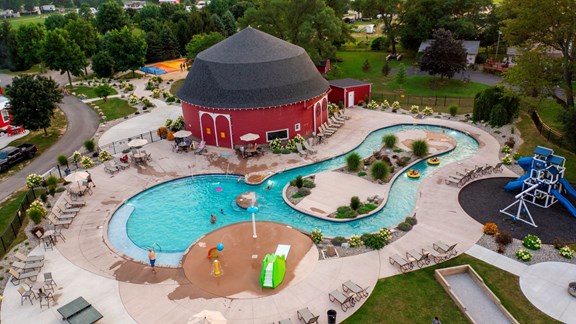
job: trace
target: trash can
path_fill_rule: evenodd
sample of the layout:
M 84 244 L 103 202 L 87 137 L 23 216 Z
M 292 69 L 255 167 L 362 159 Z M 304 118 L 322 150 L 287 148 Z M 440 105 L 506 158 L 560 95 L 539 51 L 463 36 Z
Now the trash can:
M 329 324 L 336 324 L 336 321 L 337 311 L 332 309 L 327 311 L 328 323 Z

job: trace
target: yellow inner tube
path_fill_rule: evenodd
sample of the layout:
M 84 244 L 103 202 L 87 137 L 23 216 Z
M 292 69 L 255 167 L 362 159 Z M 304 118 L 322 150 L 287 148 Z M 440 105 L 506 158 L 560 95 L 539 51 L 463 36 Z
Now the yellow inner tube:
M 411 170 L 407 172 L 407 176 L 411 178 L 419 178 L 420 176 L 420 172 L 415 170 Z
M 431 165 L 436 165 L 440 164 L 440 160 L 437 158 L 431 158 L 427 160 L 427 163 Z

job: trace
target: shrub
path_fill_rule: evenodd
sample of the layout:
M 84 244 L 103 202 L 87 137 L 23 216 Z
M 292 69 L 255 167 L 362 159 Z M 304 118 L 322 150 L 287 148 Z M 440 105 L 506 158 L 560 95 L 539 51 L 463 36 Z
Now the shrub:
M 417 224 L 417 219 L 414 217 L 410 217 L 410 216 L 405 218 L 404 222 L 409 224 L 413 226 Z
M 346 158 L 347 167 L 349 171 L 353 171 L 354 172 L 359 170 L 361 165 L 361 158 L 359 154 L 357 153 L 350 153 Z
M 87 156 L 83 156 L 81 162 L 80 161 L 82 168 L 87 169 L 94 167 L 95 164 L 91 158 Z
M 308 196 L 306 195 L 310 195 L 311 192 L 309 188 L 303 188 L 305 187 L 298 189 L 298 194 L 302 196 L 303 197 Z
M 315 188 L 315 183 L 312 181 L 308 179 L 304 179 L 303 182 L 303 187 L 308 188 Z
M 355 196 L 354 195 L 351 199 L 350 204 L 350 208 L 354 210 L 356 210 L 360 207 L 361 203 L 359 197 Z
M 281 153 L 284 154 L 289 154 L 293 152 L 289 149 L 285 148 L 284 148 L 282 150 L 281 148 Z
M 59 165 L 63 166 L 67 165 L 68 161 L 68 158 L 64 155 L 60 155 L 57 157 L 57 161 Z
M 368 72 L 370 70 L 371 66 L 368 60 L 366 59 L 363 64 L 362 66 L 362 70 L 365 72 Z
M 407 232 L 411 230 L 412 229 L 412 225 L 408 224 L 410 223 L 403 222 L 399 224 L 398 224 L 397 228 L 400 230 Z
M 389 148 L 393 148 L 396 144 L 397 143 L 397 139 L 396 135 L 392 134 L 388 134 L 390 135 L 385 135 L 383 138 L 383 142 L 385 146 Z
M 363 241 L 365 246 L 374 250 L 379 250 L 383 248 L 386 244 L 387 243 L 386 241 L 381 235 L 377 234 L 368 234 Z
M 377 161 L 372 164 L 371 169 L 371 174 L 373 179 L 378 180 L 383 180 L 389 175 L 390 171 L 388 166 L 389 165 L 382 161 Z
M 421 158 L 427 155 L 428 153 L 428 145 L 425 140 L 415 140 L 412 144 L 412 150 L 414 155 Z
M 55 195 L 56 191 L 56 187 L 54 186 L 50 186 L 48 189 L 48 193 L 53 197 Z
M 374 210 L 377 206 L 373 204 L 369 203 L 368 203 L 360 206 L 357 211 L 358 214 L 366 214 Z
M 304 183 L 303 179 L 301 175 L 298 175 L 295 180 L 295 185 L 297 188 L 301 188 L 303 187 L 303 183 Z
M 358 172 L 358 176 L 362 177 L 366 175 L 367 173 L 363 171 L 359 171 L 361 172 Z
M 513 159 L 517 161 L 518 160 L 521 158 L 521 154 L 517 152 L 513 154 Z
M 567 245 L 565 243 L 562 239 L 556 238 L 553 241 L 553 245 L 555 249 L 559 249 Z
M 501 149 L 501 152 L 505 154 L 507 154 L 511 153 L 511 149 L 512 150 L 508 145 L 504 145 Z
M 281 150 L 282 144 L 280 139 L 276 138 L 270 142 L 270 149 L 274 151 L 275 150 Z
M 385 240 L 386 244 L 391 240 L 392 236 L 392 232 L 387 228 L 381 228 L 378 234 Z
M 362 243 L 361 237 L 355 234 L 351 236 L 348 241 L 349 246 L 353 248 L 359 247 L 363 244 Z
M 514 147 L 516 143 L 515 144 L 515 139 L 512 137 L 510 137 L 506 140 L 505 145 L 506 145 L 512 149 L 513 147 L 514 149 Z
M 483 90 L 476 94 L 474 101 L 473 114 L 472 118 L 474 122 L 483 121 L 481 120 L 489 121 L 490 125 L 494 127 L 499 127 L 511 122 L 513 118 L 518 117 L 520 100 L 515 94 L 501 86 L 497 86 Z
M 434 110 L 430 107 L 426 106 L 422 111 L 422 113 L 426 116 L 431 116 L 434 112 Z
M 46 214 L 46 210 L 43 205 L 41 201 L 37 199 L 29 205 L 31 206 L 26 210 L 26 214 L 35 224 L 39 224 L 45 216 Z
M 173 96 L 168 96 L 170 97 L 166 98 L 166 102 L 168 103 L 172 103 L 176 101 L 176 98 Z
M 561 248 L 560 247 L 559 254 L 565 258 L 570 259 L 572 259 L 574 255 L 574 251 L 569 247 L 567 246 L 565 246 Z
M 40 195 L 40 200 L 44 203 L 46 203 L 47 199 L 48 199 L 47 196 L 46 192 L 42 192 Z
M 168 128 L 165 126 L 160 126 L 157 130 L 157 134 L 160 138 L 165 139 L 168 133 Z
M 505 165 L 511 165 L 512 163 L 512 159 L 510 155 L 511 154 L 505 154 L 502 159 L 501 162 Z
M 412 105 L 410 109 L 410 113 L 412 113 L 416 114 L 420 112 L 419 110 L 419 106 L 416 105 Z
M 28 176 L 26 180 L 26 186 L 31 189 L 36 187 L 40 187 L 43 185 L 44 181 L 44 180 L 41 175 L 35 174 L 33 173 Z
M 492 222 L 489 222 L 484 225 L 483 230 L 484 234 L 495 236 L 497 233 L 498 235 L 498 225 Z
M 271 153 L 276 154 L 281 154 L 282 153 L 281 149 L 275 149 L 271 151 L 273 152 Z
M 322 232 L 321 229 L 315 228 L 314 228 L 311 233 L 311 238 L 315 244 L 318 244 L 322 242 L 323 238 Z
M 59 183 L 59 179 L 55 176 L 53 175 L 51 175 L 47 177 L 45 181 L 48 186 L 55 186 Z
M 342 243 L 346 242 L 346 238 L 341 236 L 335 236 L 331 241 L 331 243 L 335 246 L 341 246 L 342 244 Z
M 454 104 L 453 104 L 448 107 L 448 108 L 450 115 L 454 117 L 455 116 L 458 114 L 459 110 L 459 106 Z
M 541 247 L 542 243 L 538 236 L 531 234 L 527 234 L 523 239 L 523 245 L 527 248 L 533 250 L 539 250 Z
M 174 141 L 175 137 L 174 138 L 174 133 L 173 131 L 169 131 L 166 136 L 166 140 L 170 141 Z
M 93 152 L 95 148 L 95 142 L 91 139 L 87 140 L 86 140 L 83 144 L 85 148 L 88 152 Z
M 512 243 L 513 239 L 509 231 L 503 231 L 502 233 L 498 233 L 496 236 L 496 243 L 500 245 L 508 245 Z
M 524 262 L 527 262 L 531 260 L 532 258 L 532 254 L 526 250 L 524 249 L 519 249 L 515 254 L 518 259 Z
M 336 215 L 335 217 L 339 219 L 351 218 L 355 218 L 357 217 L 357 213 L 348 206 L 342 206 L 337 208 Z

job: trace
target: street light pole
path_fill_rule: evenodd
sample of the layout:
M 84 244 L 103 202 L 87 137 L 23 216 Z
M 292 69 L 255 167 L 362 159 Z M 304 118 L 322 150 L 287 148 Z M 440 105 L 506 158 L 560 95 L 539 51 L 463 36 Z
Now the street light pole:
M 498 60 L 497 57 L 499 51 L 499 47 L 500 39 L 502 32 L 500 31 L 498 31 L 498 38 L 497 43 L 496 54 L 495 58 L 496 62 Z
M 258 213 L 258 207 L 252 205 L 246 209 L 250 213 L 251 213 L 252 218 L 252 222 L 253 238 L 256 239 L 257 237 L 255 219 L 255 215 L 257 211 Z

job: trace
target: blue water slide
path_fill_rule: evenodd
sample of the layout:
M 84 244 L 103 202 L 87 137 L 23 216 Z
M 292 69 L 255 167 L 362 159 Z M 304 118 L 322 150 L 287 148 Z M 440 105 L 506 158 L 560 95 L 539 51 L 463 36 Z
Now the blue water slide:
M 528 178 L 530 175 L 528 172 L 517 179 L 509 182 L 509 183 L 504 186 L 504 190 L 507 191 L 513 191 L 519 189 L 521 189 L 523 184 L 524 180 Z
M 518 160 L 518 165 L 520 165 L 525 171 L 529 171 L 529 170 L 532 166 L 533 157 L 523 157 Z
M 576 191 L 565 178 L 561 178 L 563 179 L 560 179 L 560 183 L 562 184 L 564 189 L 573 197 L 576 197 Z
M 555 190 L 551 190 L 551 192 L 558 200 L 560 202 L 566 207 L 571 214 L 572 216 L 576 217 L 576 206 L 575 208 L 569 200 L 565 197 L 561 195 L 559 191 Z

